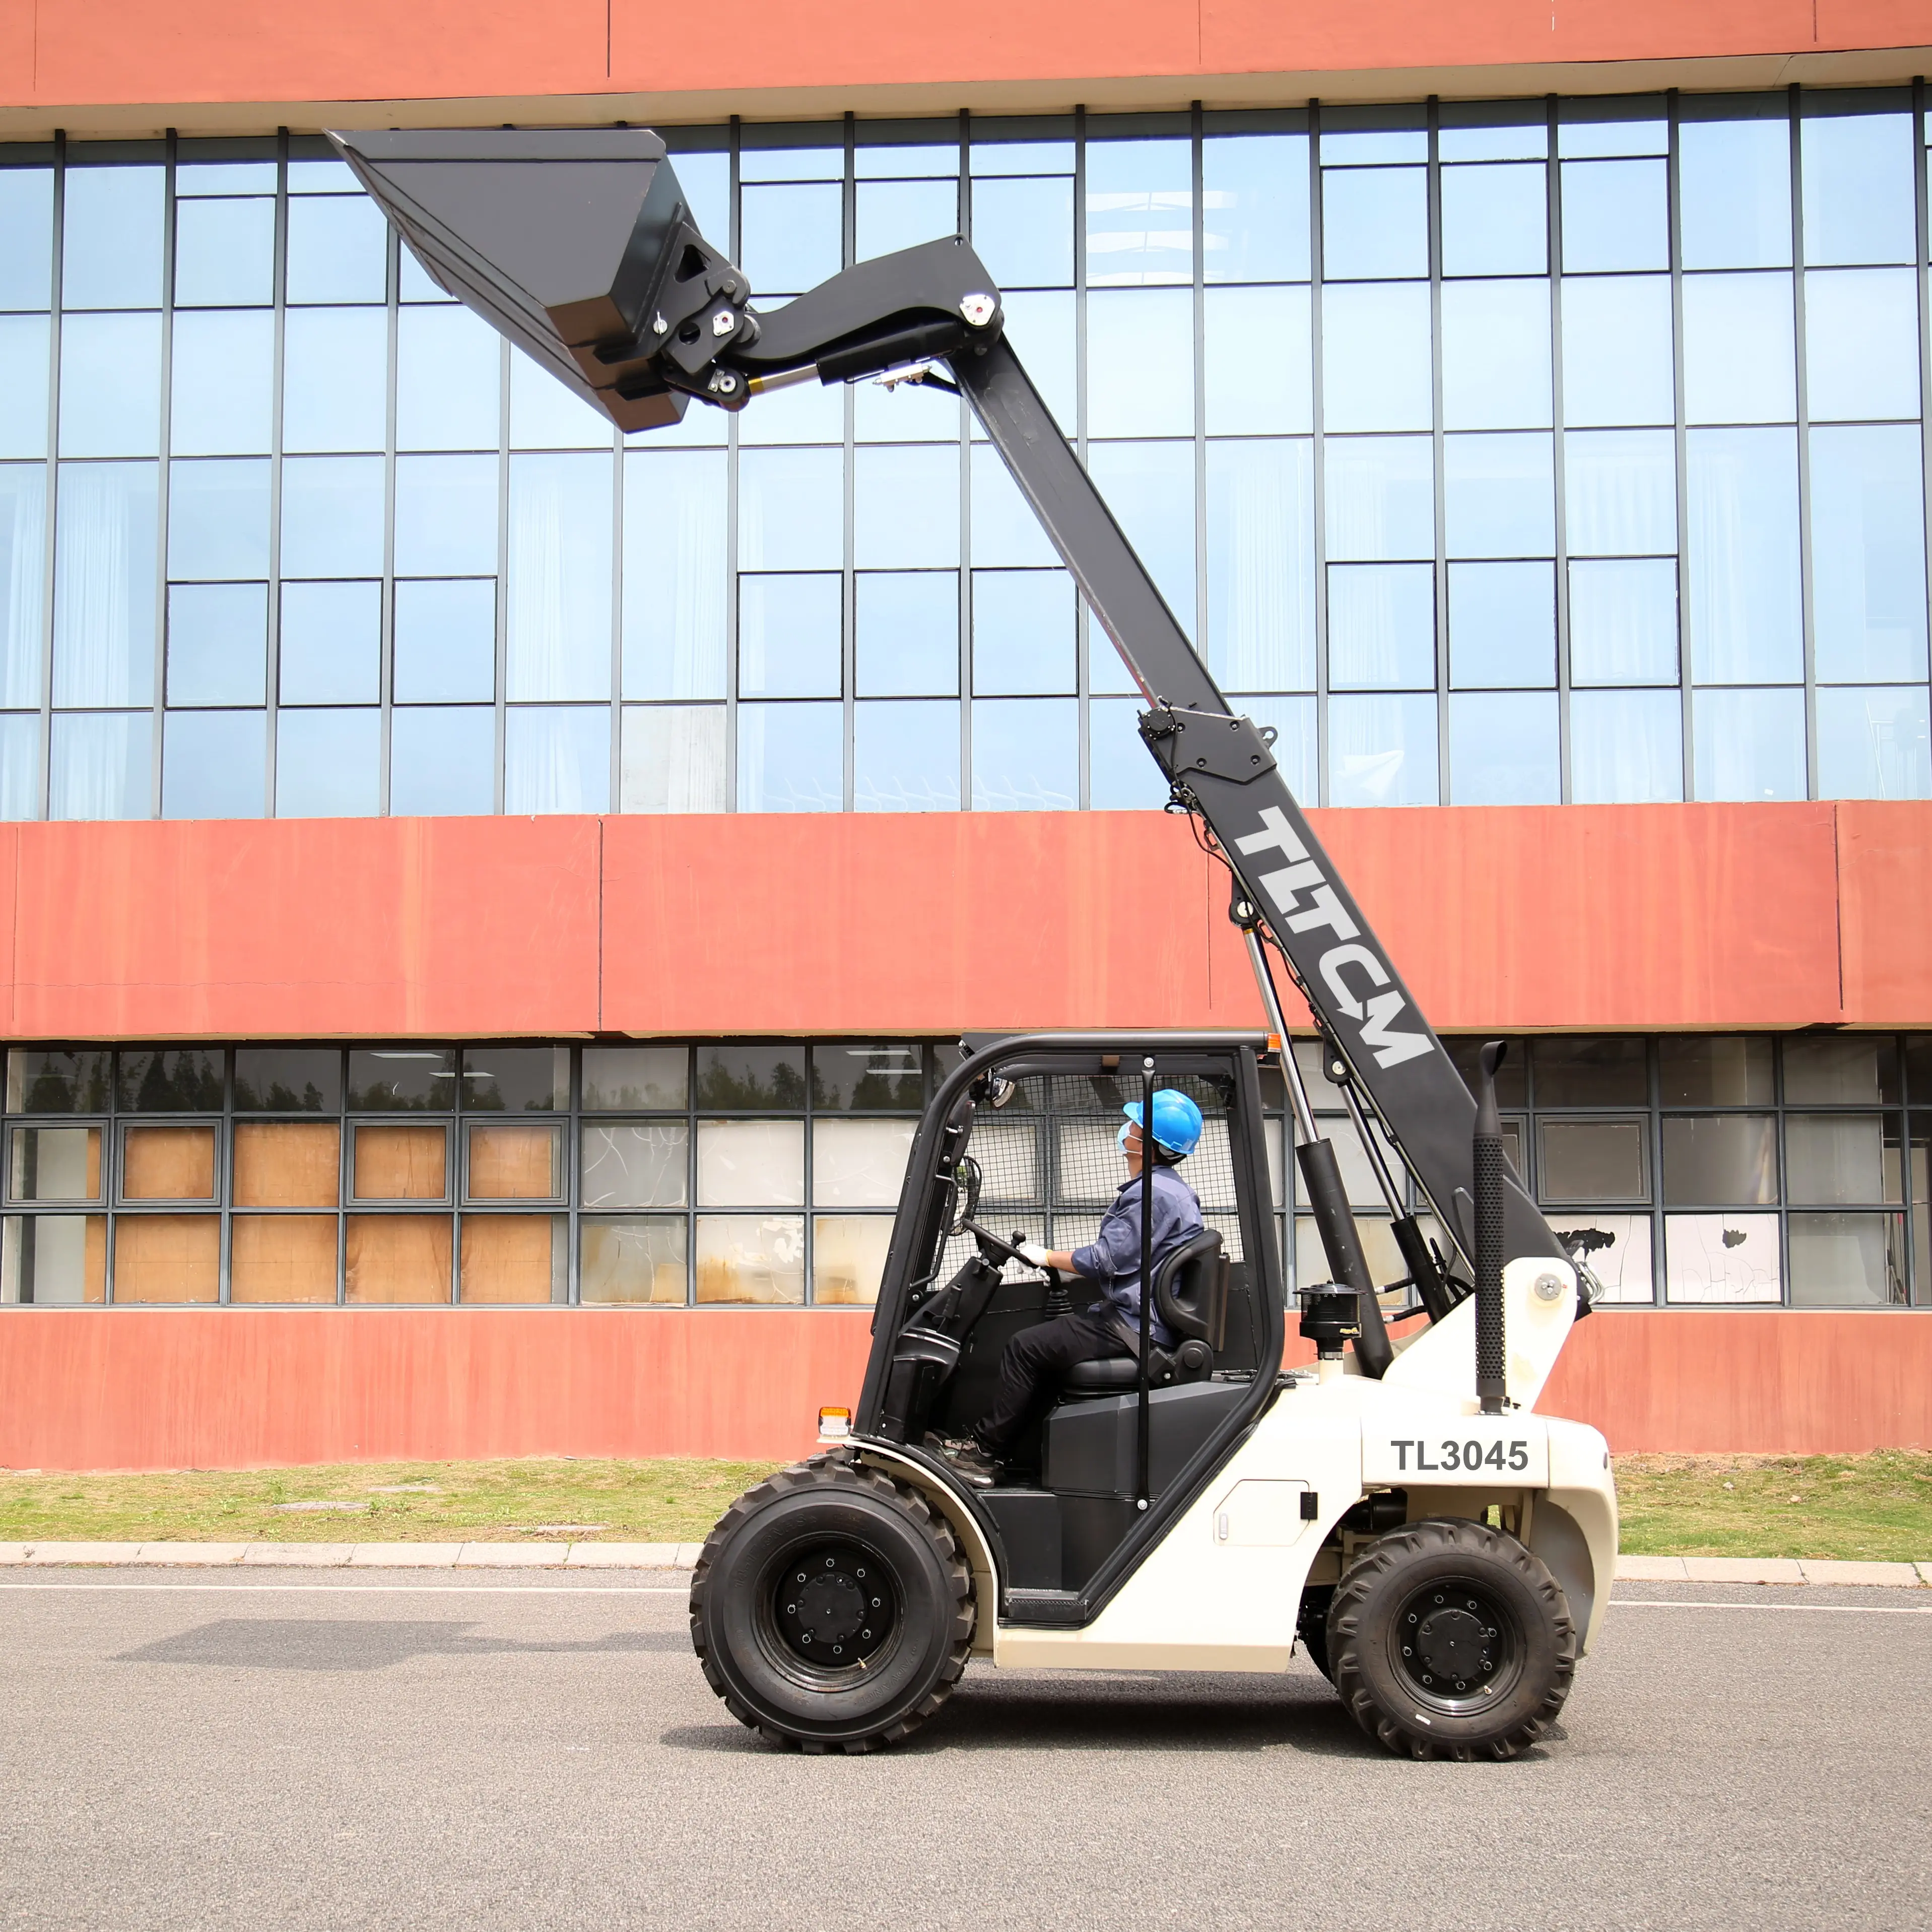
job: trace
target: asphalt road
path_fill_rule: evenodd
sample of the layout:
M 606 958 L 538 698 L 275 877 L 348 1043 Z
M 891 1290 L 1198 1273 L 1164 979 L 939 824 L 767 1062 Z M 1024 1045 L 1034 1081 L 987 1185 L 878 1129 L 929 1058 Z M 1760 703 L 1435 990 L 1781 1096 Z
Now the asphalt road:
M 682 1577 L 506 1576 L 484 1586 L 448 1575 L 268 1572 L 213 1579 L 97 1570 L 0 1583 L 0 1925 L 39 1928 L 718 1928 L 769 1932 L 1016 1927 L 1589 1928 L 1905 1928 L 1932 1925 L 1927 1741 L 1932 1709 L 1932 1595 L 1923 1592 L 1624 1586 L 1598 1650 L 1582 1666 L 1558 1737 L 1515 1763 L 1468 1766 L 1396 1762 L 1370 1745 L 1301 1660 L 1285 1678 L 1002 1676 L 976 1664 L 947 1708 L 908 1748 L 859 1760 L 775 1753 L 732 1722 L 704 1685 L 688 1646 Z

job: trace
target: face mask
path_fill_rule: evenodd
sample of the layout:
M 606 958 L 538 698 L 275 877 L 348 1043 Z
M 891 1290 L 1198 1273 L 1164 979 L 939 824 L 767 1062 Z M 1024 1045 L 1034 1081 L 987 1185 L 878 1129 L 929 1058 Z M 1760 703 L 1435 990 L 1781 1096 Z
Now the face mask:
M 1124 1153 L 1126 1152 L 1129 1136 L 1134 1129 L 1134 1124 L 1130 1121 L 1124 1124 L 1117 1133 L 1117 1144 Z

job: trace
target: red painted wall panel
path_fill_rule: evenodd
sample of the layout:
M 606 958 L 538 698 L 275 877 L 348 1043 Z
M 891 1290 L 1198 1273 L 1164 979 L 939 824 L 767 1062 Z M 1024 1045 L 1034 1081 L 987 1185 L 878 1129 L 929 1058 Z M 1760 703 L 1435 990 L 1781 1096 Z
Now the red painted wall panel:
M 0 1466 L 65 1468 L 232 1468 L 324 1462 L 529 1456 L 794 1457 L 810 1448 L 818 1406 L 856 1399 L 871 1338 L 863 1312 L 755 1311 L 71 1311 L 22 1309 L 0 1315 Z M 1576 1329 L 1540 1406 L 1602 1428 L 1616 1450 L 1817 1454 L 1932 1444 L 1932 1322 L 1906 1314 L 1724 1312 L 1604 1312 Z
M 1927 807 L 1915 804 L 1847 801 L 1836 807 L 1844 1016 L 1852 1024 L 1916 1025 L 1925 1023 L 1925 994 L 1932 956 L 1932 837 L 1928 837 Z

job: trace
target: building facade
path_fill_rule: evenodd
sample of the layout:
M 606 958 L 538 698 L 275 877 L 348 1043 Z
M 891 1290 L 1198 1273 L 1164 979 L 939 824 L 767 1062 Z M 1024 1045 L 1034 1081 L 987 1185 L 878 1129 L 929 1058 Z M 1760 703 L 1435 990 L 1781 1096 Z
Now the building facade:
M 988 28 L 970 50 L 855 17 L 832 52 L 770 32 L 716 70 L 646 40 L 644 16 L 332 8 L 305 23 L 96 10 L 86 34 L 24 4 L 0 10 L 0 44 L 24 50 L 0 112 L 0 854 L 12 883 L 0 1281 L 0 1462 L 215 1462 L 343 1454 L 790 1448 L 818 1402 L 850 1394 L 913 1124 L 964 1030 L 1057 1025 L 1253 1025 L 1258 1013 L 1208 869 L 1161 805 L 1126 675 L 960 403 L 916 386 L 798 391 L 621 436 L 430 284 L 320 138 L 325 126 L 633 122 L 661 129 L 700 223 L 773 303 L 874 254 L 959 232 L 1001 284 L 1012 341 L 1223 688 L 1257 720 L 1444 1034 L 1516 1036 L 1505 1102 L 1519 1168 L 1558 1227 L 1586 1230 L 1612 1307 L 1577 1334 L 1558 1394 L 1626 1447 L 1848 1447 L 1926 1439 L 1932 1276 L 1932 776 L 1924 405 L 1932 374 L 1926 51 L 1880 5 L 1812 20 L 1594 8 L 1556 29 L 1484 6 L 1324 27 L 1163 4 Z M 1289 1264 L 1311 1253 L 1276 1122 L 1277 1216 Z M 1171 898 L 1154 944 L 1108 880 L 1154 876 Z M 1398 1274 L 1366 1164 L 1352 1177 L 1371 1253 Z

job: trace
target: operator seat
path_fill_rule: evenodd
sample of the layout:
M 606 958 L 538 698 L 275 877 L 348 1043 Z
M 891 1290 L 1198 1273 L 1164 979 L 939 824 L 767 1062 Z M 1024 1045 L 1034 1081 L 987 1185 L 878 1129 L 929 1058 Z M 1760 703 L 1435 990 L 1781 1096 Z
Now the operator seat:
M 1150 1383 L 1156 1388 L 1206 1379 L 1224 1342 L 1231 1269 L 1219 1231 L 1209 1228 L 1164 1258 L 1154 1274 L 1154 1305 L 1162 1320 L 1180 1339 L 1172 1349 L 1151 1347 Z M 1062 1398 L 1076 1400 L 1118 1394 L 1138 1387 L 1139 1363 L 1133 1355 L 1075 1364 L 1062 1378 Z

